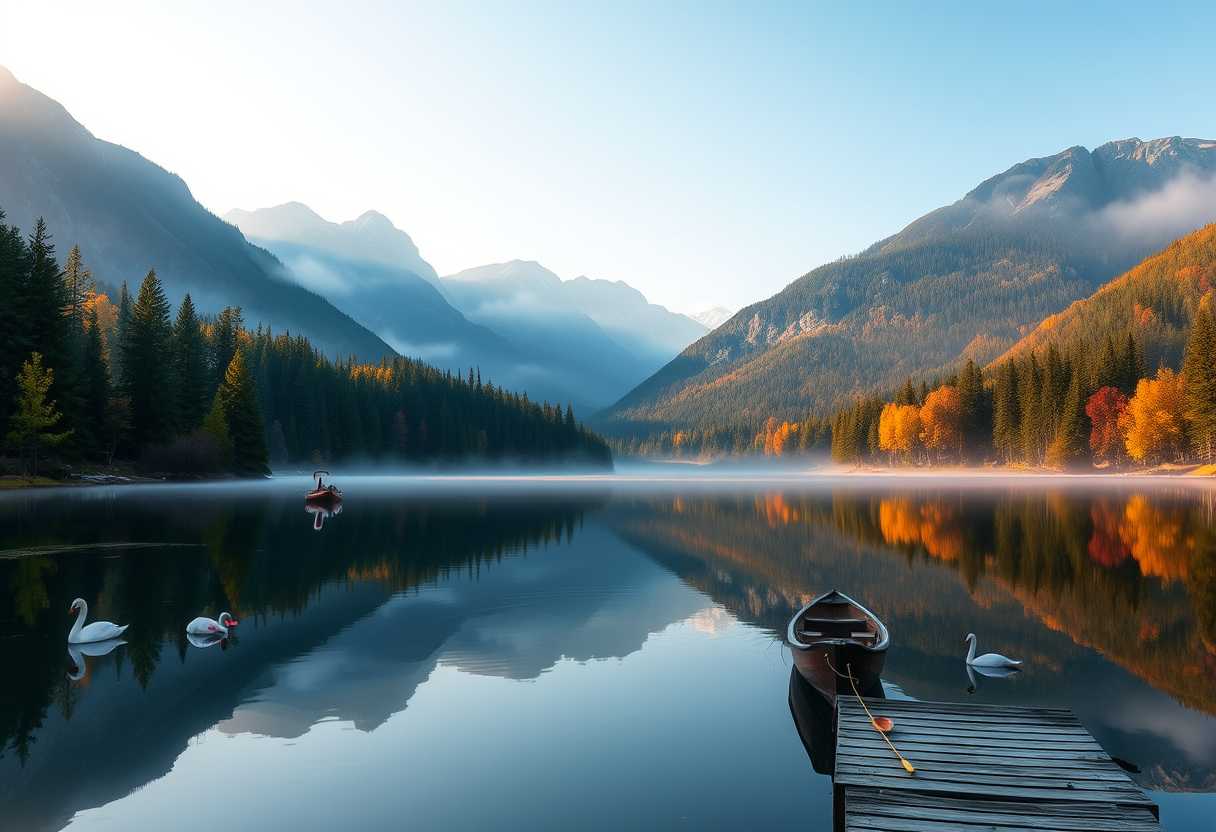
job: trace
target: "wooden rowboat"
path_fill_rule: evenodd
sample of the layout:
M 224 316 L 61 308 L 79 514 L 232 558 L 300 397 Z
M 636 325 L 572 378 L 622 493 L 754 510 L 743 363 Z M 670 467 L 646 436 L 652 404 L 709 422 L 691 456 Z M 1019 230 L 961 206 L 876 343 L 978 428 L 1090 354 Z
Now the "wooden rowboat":
M 328 471 L 320 470 L 313 473 L 316 483 L 316 487 L 305 494 L 305 500 L 306 504 L 326 506 L 334 506 L 342 501 L 342 491 L 333 485 L 325 485 L 323 481 L 323 475 L 329 475 Z
M 854 692 L 847 675 L 851 671 L 859 691 L 873 690 L 879 682 L 890 640 L 887 628 L 878 617 L 852 598 L 835 589 L 814 599 L 795 614 L 789 623 L 787 635 L 795 666 L 802 677 L 834 706 L 837 694 Z

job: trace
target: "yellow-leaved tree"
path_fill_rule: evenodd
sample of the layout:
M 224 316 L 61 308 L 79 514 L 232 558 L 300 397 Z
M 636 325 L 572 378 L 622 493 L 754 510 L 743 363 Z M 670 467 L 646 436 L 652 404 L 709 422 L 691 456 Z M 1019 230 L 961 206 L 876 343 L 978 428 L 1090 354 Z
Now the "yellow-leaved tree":
M 962 450 L 962 402 L 956 387 L 947 385 L 935 389 L 929 393 L 920 409 L 921 440 L 931 455 L 938 456 L 953 454 L 961 458 Z
M 1151 464 L 1180 459 L 1185 445 L 1185 420 L 1186 402 L 1184 377 L 1167 368 L 1161 368 L 1154 379 L 1141 379 L 1119 422 L 1128 454 L 1134 461 Z
M 920 408 L 911 404 L 902 405 L 888 402 L 884 407 L 879 418 L 879 443 L 880 449 L 889 453 L 893 457 L 900 457 L 910 460 L 918 442 L 921 429 Z

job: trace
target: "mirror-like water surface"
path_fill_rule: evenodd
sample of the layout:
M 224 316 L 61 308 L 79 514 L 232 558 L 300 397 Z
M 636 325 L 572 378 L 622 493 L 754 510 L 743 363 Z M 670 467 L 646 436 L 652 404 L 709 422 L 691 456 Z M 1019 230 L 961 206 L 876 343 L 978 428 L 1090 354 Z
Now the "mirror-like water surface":
M 893 635 L 884 678 L 889 696 L 1071 707 L 1110 753 L 1136 766 L 1170 830 L 1206 829 L 1216 804 L 1216 501 L 1209 486 L 1161 482 L 805 480 L 629 483 L 607 478 L 503 481 L 345 478 L 345 511 L 317 522 L 302 506 L 303 479 L 250 484 L 79 489 L 0 495 L 0 818 L 5 829 L 196 829 L 745 827 L 805 828 L 831 824 L 830 778 L 816 773 L 790 711 L 790 659 L 781 637 L 789 615 L 808 598 L 836 586 L 882 615 Z M 90 616 L 131 625 L 121 644 L 68 651 L 69 603 L 79 595 L 90 602 Z M 1027 671 L 1010 679 L 968 678 L 963 661 L 968 631 L 988 650 L 1026 659 Z M 207 646 L 192 645 L 183 628 L 192 617 L 227 610 L 242 620 L 233 638 Z

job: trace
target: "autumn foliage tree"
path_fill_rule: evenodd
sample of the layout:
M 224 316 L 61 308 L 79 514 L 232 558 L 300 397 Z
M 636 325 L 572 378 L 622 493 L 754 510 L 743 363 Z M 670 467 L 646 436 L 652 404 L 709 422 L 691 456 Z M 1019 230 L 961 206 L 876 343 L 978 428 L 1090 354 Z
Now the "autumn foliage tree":
M 71 435 L 72 430 L 54 431 L 62 416 L 53 402 L 46 397 L 54 382 L 54 374 L 52 369 L 44 367 L 42 355 L 35 351 L 22 366 L 17 379 L 19 393 L 16 411 L 12 418 L 7 440 L 21 452 L 30 451 L 32 462 L 31 474 L 37 476 L 39 450 L 44 447 L 52 447 L 61 443 Z
M 879 419 L 879 448 L 892 456 L 910 460 L 917 445 L 921 431 L 920 409 L 914 404 L 903 404 L 889 403 L 884 406 Z
M 1116 463 L 1124 456 L 1124 442 L 1119 423 L 1127 409 L 1128 399 L 1118 388 L 1111 386 L 1104 386 L 1090 396 L 1085 405 L 1085 412 L 1091 423 L 1089 445 L 1095 462 Z
M 920 420 L 921 426 L 920 439 L 929 453 L 938 457 L 950 454 L 961 457 L 963 436 L 962 429 L 962 402 L 956 387 L 947 385 L 932 390 L 927 396 L 920 410 Z
M 1186 398 L 1183 377 L 1167 368 L 1161 368 L 1154 379 L 1142 379 L 1137 383 L 1135 395 L 1130 399 L 1121 422 L 1125 435 L 1125 446 L 1130 457 L 1137 462 L 1155 463 L 1178 460 L 1181 456 L 1186 442 L 1185 421 Z

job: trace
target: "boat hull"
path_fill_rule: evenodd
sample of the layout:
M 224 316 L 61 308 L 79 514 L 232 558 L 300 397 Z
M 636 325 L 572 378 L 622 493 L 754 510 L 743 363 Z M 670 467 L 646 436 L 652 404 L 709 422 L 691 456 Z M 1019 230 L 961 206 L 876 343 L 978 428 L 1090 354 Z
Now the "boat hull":
M 305 496 L 305 502 L 314 505 L 331 506 L 341 502 L 342 498 L 339 492 L 332 491 L 328 489 L 321 489 L 308 492 Z
M 871 651 L 859 645 L 847 642 L 816 642 L 804 648 L 793 648 L 792 653 L 795 667 L 802 678 L 818 691 L 830 704 L 834 704 L 838 695 L 844 694 L 851 695 L 853 690 L 848 677 L 850 671 L 855 679 L 858 690 L 864 695 L 871 695 L 874 690 L 881 690 L 880 678 L 885 662 L 886 651 Z

